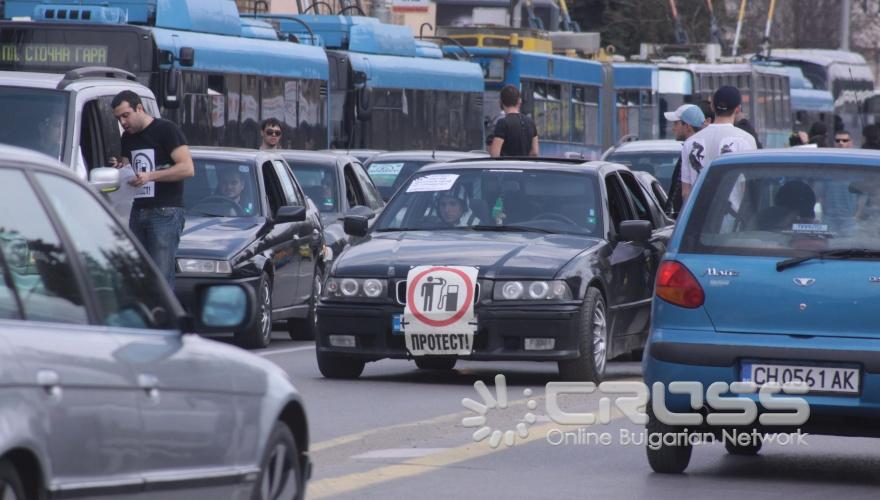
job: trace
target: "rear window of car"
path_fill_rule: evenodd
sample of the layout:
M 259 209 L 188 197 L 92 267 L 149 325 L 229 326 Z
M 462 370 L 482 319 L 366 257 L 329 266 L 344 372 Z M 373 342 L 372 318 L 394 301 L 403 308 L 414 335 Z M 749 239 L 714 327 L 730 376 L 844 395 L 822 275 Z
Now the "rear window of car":
M 632 170 L 646 172 L 650 174 L 659 180 L 663 186 L 669 186 L 670 184 L 676 162 L 680 155 L 680 151 L 667 151 L 665 152 L 618 152 L 610 154 L 605 160 L 608 161 L 623 164 L 629 166 Z
M 686 223 L 681 252 L 688 253 L 781 256 L 801 254 L 805 251 L 848 249 L 880 250 L 880 169 L 845 165 L 774 165 L 746 164 L 709 170 L 705 181 L 696 194 L 695 204 Z
M 386 162 L 371 162 L 366 167 L 368 174 L 384 199 L 389 199 L 399 186 L 405 181 L 417 170 L 428 163 L 428 161 L 388 161 Z

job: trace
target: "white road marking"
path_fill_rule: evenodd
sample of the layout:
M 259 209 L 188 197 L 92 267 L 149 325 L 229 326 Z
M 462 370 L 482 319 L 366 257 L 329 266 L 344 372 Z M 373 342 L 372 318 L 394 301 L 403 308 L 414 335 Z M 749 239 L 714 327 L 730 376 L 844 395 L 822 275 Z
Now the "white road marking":
M 261 356 L 267 356 L 286 353 L 302 351 L 315 349 L 315 345 L 310 345 L 308 346 L 303 346 L 297 347 L 263 351 L 258 353 Z

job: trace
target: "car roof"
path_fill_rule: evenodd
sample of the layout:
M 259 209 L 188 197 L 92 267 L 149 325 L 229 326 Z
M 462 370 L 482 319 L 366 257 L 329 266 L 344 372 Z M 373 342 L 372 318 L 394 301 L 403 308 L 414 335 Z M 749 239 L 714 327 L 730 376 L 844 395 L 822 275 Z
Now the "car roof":
M 74 179 L 78 179 L 68 167 L 56 159 L 39 152 L 24 148 L 4 144 L 0 144 L 0 166 L 4 167 L 15 166 L 21 166 L 26 163 L 28 169 L 35 169 L 50 170 L 54 172 L 60 172 Z
M 190 150 L 194 157 L 221 159 L 237 161 L 253 161 L 261 156 L 279 157 L 278 151 L 274 150 L 272 151 L 242 148 L 223 147 L 201 146 L 191 146 Z
M 635 152 L 658 151 L 680 151 L 682 146 L 682 142 L 674 140 L 640 140 L 638 141 L 627 142 L 615 147 L 611 153 L 620 152 Z
M 430 164 L 419 169 L 418 173 L 454 169 L 464 169 L 481 170 L 485 169 L 496 170 L 513 169 L 520 170 L 543 171 L 574 172 L 593 175 L 605 173 L 610 170 L 630 170 L 623 165 L 600 160 L 583 162 L 569 161 L 555 161 L 551 158 L 529 160 L 517 159 L 486 158 L 482 160 L 462 160 L 451 162 Z
M 347 162 L 358 161 L 353 155 L 347 155 L 343 152 L 318 151 L 298 150 L 276 150 L 277 153 L 286 158 L 291 158 L 295 161 L 311 162 L 316 163 L 323 163 L 329 165 L 336 165 L 340 158 L 345 158 Z
M 66 75 L 62 74 L 52 73 L 17 71 L 0 71 L 0 86 L 7 86 L 59 90 L 78 90 L 99 85 L 127 85 L 140 90 L 139 94 L 153 96 L 152 92 L 145 86 L 137 82 L 116 78 L 96 76 L 85 76 L 68 82 L 62 89 L 58 89 L 59 84 L 65 79 Z
M 369 162 L 371 163 L 382 160 L 426 161 L 440 162 L 458 159 L 473 158 L 478 158 L 488 156 L 486 153 L 462 152 L 458 151 L 406 150 L 408 151 L 395 151 L 380 153 L 370 158 Z
M 824 148 L 779 148 L 777 149 L 768 149 L 724 155 L 713 161 L 711 166 L 735 165 L 761 163 L 768 163 L 785 164 L 789 163 L 804 164 L 844 164 L 876 167 L 880 166 L 880 150 L 852 149 Z

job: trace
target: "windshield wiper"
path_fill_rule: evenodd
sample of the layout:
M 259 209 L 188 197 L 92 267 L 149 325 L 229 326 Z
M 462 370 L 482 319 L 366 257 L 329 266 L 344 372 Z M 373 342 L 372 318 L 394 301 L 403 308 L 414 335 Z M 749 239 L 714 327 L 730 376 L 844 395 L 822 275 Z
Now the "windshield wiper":
M 821 251 L 805 256 L 792 258 L 777 262 L 776 269 L 779 272 L 809 260 L 818 259 L 838 259 L 861 258 L 880 258 L 880 250 L 858 249 L 852 248 L 850 249 L 837 249 Z
M 467 227 L 467 229 L 478 231 L 487 231 L 510 232 L 538 232 L 548 234 L 556 234 L 556 232 L 551 230 L 531 226 L 513 225 L 501 225 L 497 226 L 493 225 L 476 225 Z

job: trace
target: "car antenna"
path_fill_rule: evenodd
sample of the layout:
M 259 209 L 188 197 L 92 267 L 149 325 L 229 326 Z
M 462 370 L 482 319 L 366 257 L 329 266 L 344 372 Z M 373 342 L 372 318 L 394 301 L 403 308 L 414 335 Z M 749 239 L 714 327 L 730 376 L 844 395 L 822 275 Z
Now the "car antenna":
M 858 109 L 858 114 L 863 131 L 866 125 L 865 122 L 864 112 L 861 100 L 859 98 L 859 94 L 856 88 L 855 82 L 852 70 L 852 67 L 849 67 L 849 73 L 853 90 L 855 93 Z

